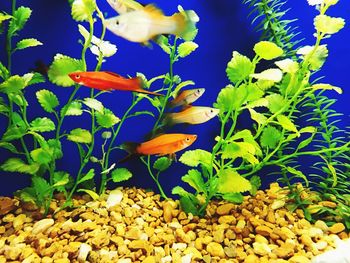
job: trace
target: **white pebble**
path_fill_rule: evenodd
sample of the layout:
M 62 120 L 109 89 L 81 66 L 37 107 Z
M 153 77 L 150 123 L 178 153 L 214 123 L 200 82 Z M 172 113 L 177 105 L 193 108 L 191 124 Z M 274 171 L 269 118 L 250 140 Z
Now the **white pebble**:
M 106 204 L 107 209 L 114 206 L 118 204 L 122 201 L 123 197 L 123 194 L 121 190 L 120 189 L 116 189 L 112 191 L 111 191 L 107 199 Z
M 52 219 L 43 219 L 37 222 L 33 225 L 32 234 L 35 235 L 39 234 L 40 233 L 44 232 L 50 227 L 54 224 L 54 220 Z
M 86 262 L 87 257 L 89 253 L 92 249 L 93 248 L 89 245 L 84 243 L 80 245 L 79 252 L 77 258 L 79 262 Z
M 181 258 L 181 263 L 191 263 L 192 255 L 192 253 L 190 253 L 186 255 Z

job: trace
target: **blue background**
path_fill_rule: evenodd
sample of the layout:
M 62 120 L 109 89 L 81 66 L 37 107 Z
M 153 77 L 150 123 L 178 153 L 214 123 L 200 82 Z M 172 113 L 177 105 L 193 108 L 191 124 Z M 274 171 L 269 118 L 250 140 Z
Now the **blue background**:
M 195 41 L 200 47 L 188 57 L 175 64 L 174 72 L 181 76 L 182 80 L 193 80 L 197 87 L 204 87 L 207 92 L 194 104 L 204 106 L 211 106 L 216 99 L 218 92 L 229 83 L 225 71 L 227 63 L 231 58 L 233 49 L 252 58 L 252 47 L 259 37 L 251 25 L 251 19 L 246 17 L 250 10 L 238 0 L 209 0 L 204 1 L 188 0 L 184 1 L 154 1 L 168 16 L 177 11 L 177 5 L 181 4 L 185 9 L 194 9 L 201 19 L 198 24 L 199 32 Z M 13 55 L 13 74 L 26 74 L 30 68 L 34 68 L 34 61 L 41 60 L 50 65 L 55 54 L 59 53 L 80 59 L 81 46 L 78 42 L 80 36 L 76 22 L 71 18 L 69 4 L 64 0 L 38 0 L 24 1 L 18 0 L 17 6 L 21 5 L 28 6 L 33 9 L 32 17 L 20 34 L 20 38 L 35 37 L 45 45 L 17 52 Z M 127 41 L 107 31 L 105 39 L 117 45 L 118 53 L 104 63 L 102 69 L 116 72 L 124 76 L 129 75 L 133 76 L 138 72 L 142 72 L 149 78 L 166 73 L 168 69 L 168 56 L 156 45 L 151 49 Z M 347 24 L 343 30 L 325 41 L 330 51 L 329 56 L 322 70 L 317 76 L 325 76 L 322 82 L 341 87 L 345 94 L 328 93 L 339 100 L 333 108 L 345 115 L 340 125 L 344 127 L 349 124 L 349 114 L 350 88 L 348 84 L 350 53 L 350 30 Z M 289 0 L 285 6 L 290 8 L 287 18 L 299 18 L 295 23 L 304 39 L 301 45 L 314 45 L 313 17 L 317 14 L 316 10 L 307 4 L 307 0 Z M 215 136 L 218 132 L 219 123 L 216 118 L 200 126 L 175 127 L 171 130 L 200 135 L 191 149 L 200 148 L 210 150 Z M 128 141 L 140 141 L 153 125 L 154 120 L 149 117 L 138 117 L 128 121 L 123 128 L 117 143 Z M 29 100 L 29 119 L 45 114 L 35 99 L 35 92 L 43 88 L 53 90 L 58 96 L 62 105 L 68 98 L 72 88 L 61 88 L 47 82 L 26 89 L 26 96 Z M 102 95 L 99 99 L 118 116 L 122 116 L 131 101 L 131 93 L 115 92 Z M 1 173 L 0 195 L 10 195 L 15 191 L 28 185 L 30 177 L 26 175 Z M 78 170 L 78 151 L 73 143 L 67 142 L 64 146 L 64 158 L 58 161 L 58 170 L 68 170 L 73 176 Z M 134 176 L 127 184 L 157 189 L 138 159 L 125 164 L 134 172 Z M 164 173 L 161 179 L 167 193 L 176 185 L 181 182 L 180 177 L 185 174 L 187 168 L 177 162 L 168 172 Z M 330 9 L 328 14 L 345 18 L 350 22 L 350 4 L 348 0 L 341 0 L 338 4 Z M 84 114 L 85 119 L 81 117 L 66 117 L 63 129 L 68 130 L 79 127 L 86 127 L 88 115 Z M 116 15 L 104 0 L 97 1 L 101 10 L 110 17 Z M 0 35 L 0 60 L 6 63 L 4 35 Z M 88 66 L 91 71 L 95 64 L 95 56 L 88 51 Z M 9 11 L 11 0 L 1 0 L 0 9 Z M 89 97 L 89 88 L 82 87 L 78 94 L 79 98 Z M 0 164 L 10 156 L 6 151 L 0 150 Z M 6 120 L 0 117 L 0 132 L 6 127 Z M 122 151 L 113 156 L 116 160 L 126 155 Z M 150 105 L 142 104 L 138 109 L 146 108 L 151 109 Z M 276 180 L 269 177 L 268 181 Z M 82 23 L 87 28 L 88 23 Z

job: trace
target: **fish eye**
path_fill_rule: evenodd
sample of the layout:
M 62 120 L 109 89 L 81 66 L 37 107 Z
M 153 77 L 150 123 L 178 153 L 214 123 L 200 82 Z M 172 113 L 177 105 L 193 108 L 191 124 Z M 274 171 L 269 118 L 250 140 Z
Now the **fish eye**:
M 119 25 L 119 20 L 116 20 L 116 25 Z
M 212 109 L 209 111 L 212 113 L 215 111 Z
M 190 142 L 190 138 L 188 137 L 186 137 L 185 141 L 188 142 Z
M 76 74 L 75 78 L 78 79 L 80 79 L 81 76 L 78 74 Z

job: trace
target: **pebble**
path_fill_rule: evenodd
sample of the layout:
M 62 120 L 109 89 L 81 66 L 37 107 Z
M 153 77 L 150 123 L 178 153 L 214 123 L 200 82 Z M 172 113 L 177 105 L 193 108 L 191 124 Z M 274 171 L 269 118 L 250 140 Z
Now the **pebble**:
M 273 200 L 275 201 L 271 204 L 271 208 L 272 210 L 276 210 L 282 207 L 284 207 L 285 203 L 285 201 L 283 200 L 277 199 L 279 200 Z
M 273 231 L 270 227 L 262 225 L 257 227 L 256 227 L 255 231 L 256 233 L 266 237 L 268 237 Z
M 221 244 L 215 242 L 211 242 L 207 245 L 206 250 L 211 256 L 215 257 L 215 256 L 223 258 L 225 258 L 225 253 L 223 248 Z
M 85 262 L 86 262 L 87 257 L 90 252 L 92 249 L 93 248 L 89 245 L 84 243 L 82 244 L 81 244 L 78 254 L 77 258 L 80 263 Z
M 329 226 L 329 231 L 334 234 L 337 234 L 345 230 L 345 227 L 343 223 L 337 223 L 333 224 L 330 228 Z
M 115 206 L 116 205 L 120 204 L 123 198 L 123 194 L 121 190 L 119 188 L 111 191 L 110 191 L 109 195 L 107 199 L 106 204 L 107 209 L 108 209 Z
M 54 224 L 54 220 L 52 219 L 43 219 L 37 222 L 33 225 L 32 234 L 35 235 L 39 234 L 40 233 L 44 232 L 50 227 Z
M 229 215 L 230 211 L 234 209 L 235 205 L 231 203 L 227 203 L 222 205 L 221 205 L 217 208 L 216 213 L 221 216 L 224 215 Z
M 269 244 L 264 243 L 254 242 L 253 245 L 253 250 L 255 254 L 263 256 L 268 254 L 271 253 L 271 248 L 267 245 Z

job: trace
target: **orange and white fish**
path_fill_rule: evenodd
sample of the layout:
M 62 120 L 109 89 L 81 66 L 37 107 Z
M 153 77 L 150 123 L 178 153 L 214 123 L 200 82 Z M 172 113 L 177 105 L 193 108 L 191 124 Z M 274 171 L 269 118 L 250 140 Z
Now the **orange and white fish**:
M 208 107 L 195 106 L 191 106 L 180 112 L 166 114 L 163 123 L 167 125 L 180 124 L 178 123 L 196 124 L 200 124 L 208 121 L 218 115 L 219 111 L 219 109 Z
M 197 139 L 197 135 L 187 134 L 180 134 L 174 133 L 172 134 L 164 134 L 142 143 L 127 143 L 123 144 L 123 148 L 131 154 L 146 155 L 160 155 L 158 156 L 169 155 L 174 156 L 175 153 L 184 149 L 190 146 Z
M 142 79 L 138 77 L 132 78 L 125 78 L 115 73 L 106 71 L 94 72 L 75 72 L 68 74 L 71 79 L 78 84 L 83 85 L 88 87 L 106 91 L 117 90 L 129 91 L 154 95 L 161 96 L 163 95 L 158 93 L 146 90 L 142 87 L 144 86 Z
M 107 0 L 107 1 L 109 4 L 117 13 L 122 14 L 133 11 L 138 10 L 143 8 L 143 5 L 133 0 Z
M 144 43 L 148 43 L 149 40 L 154 39 L 158 36 L 164 34 L 172 34 L 187 40 L 191 40 L 193 37 L 193 33 L 196 29 L 195 25 L 199 19 L 193 10 L 186 11 L 182 11 L 171 16 L 165 16 L 162 11 L 153 5 L 150 4 L 140 9 L 128 12 L 112 18 L 106 19 L 106 26 L 108 30 L 121 37 L 133 42 Z
M 170 101 L 167 106 L 170 108 L 172 108 L 180 106 L 185 106 L 185 107 L 194 102 L 202 96 L 205 91 L 205 89 L 203 88 L 200 88 L 196 89 L 191 89 L 182 91 L 181 93 L 176 96 L 174 100 Z

